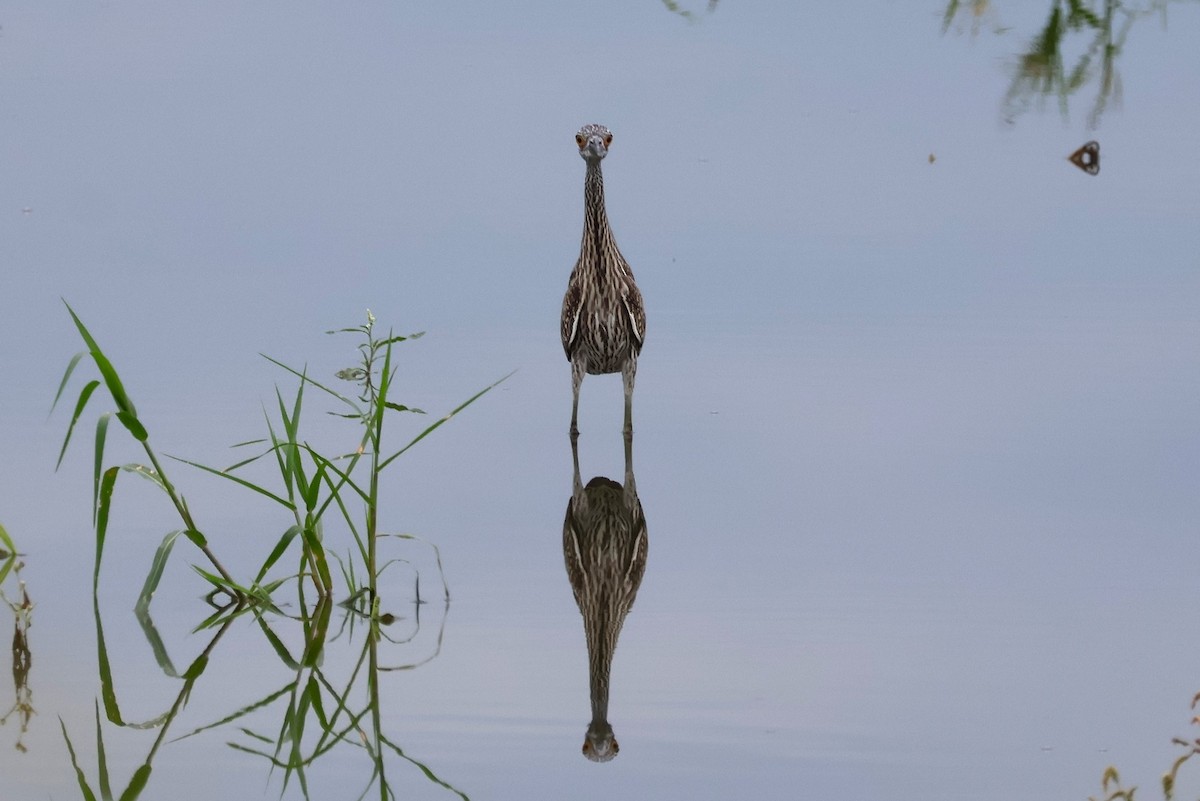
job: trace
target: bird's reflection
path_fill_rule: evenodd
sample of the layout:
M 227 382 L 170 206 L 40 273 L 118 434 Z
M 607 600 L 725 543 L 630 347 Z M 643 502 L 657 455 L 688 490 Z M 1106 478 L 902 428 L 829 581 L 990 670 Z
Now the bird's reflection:
M 566 512 L 563 529 L 563 547 L 566 571 L 584 623 L 588 655 L 592 716 L 581 751 L 588 759 L 599 762 L 608 761 L 618 753 L 619 745 L 608 719 L 608 709 L 611 665 L 622 625 L 636 597 L 646 566 L 648 543 L 647 528 L 642 506 L 637 493 L 632 460 L 632 434 L 625 437 L 625 484 L 600 476 L 593 477 L 584 487 L 580 473 L 577 439 L 572 436 L 573 488 Z

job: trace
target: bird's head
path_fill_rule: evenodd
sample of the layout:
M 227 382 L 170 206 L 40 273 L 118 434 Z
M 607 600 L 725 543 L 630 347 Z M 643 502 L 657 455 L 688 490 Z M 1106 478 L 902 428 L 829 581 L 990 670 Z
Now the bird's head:
M 610 726 L 607 722 L 593 722 L 589 727 L 582 748 L 582 753 L 588 760 L 596 762 L 607 762 L 614 758 L 619 752 L 619 745 Z
M 612 133 L 605 126 L 597 124 L 589 124 L 582 127 L 577 133 L 575 138 L 582 158 L 589 163 L 598 162 L 605 157 L 613 139 Z

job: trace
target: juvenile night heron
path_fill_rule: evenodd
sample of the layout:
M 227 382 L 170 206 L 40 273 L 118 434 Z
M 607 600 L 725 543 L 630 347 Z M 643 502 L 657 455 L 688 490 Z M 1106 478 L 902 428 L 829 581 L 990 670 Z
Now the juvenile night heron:
M 573 437 L 578 434 L 577 419 L 580 387 L 584 376 L 621 372 L 624 386 L 624 432 L 628 437 L 632 432 L 632 399 L 638 358 L 645 335 L 645 316 L 642 298 L 631 269 L 619 250 L 607 218 L 600 162 L 604 159 L 612 142 L 612 133 L 602 125 L 590 124 L 583 126 L 575 136 L 580 155 L 586 162 L 584 190 L 585 212 L 580 256 L 570 276 L 562 308 L 561 327 L 562 342 L 572 370 L 573 405 L 570 432 Z
M 608 718 L 611 667 L 623 623 L 635 600 L 646 568 L 648 547 L 648 533 L 642 505 L 638 497 L 632 463 L 632 437 L 625 437 L 625 485 L 601 476 L 594 477 L 584 486 L 581 479 L 576 438 L 571 439 L 574 472 L 572 497 L 568 502 L 563 529 L 563 548 L 566 571 L 583 621 L 588 654 L 590 695 L 592 714 L 581 751 L 591 761 L 604 762 L 616 756 L 619 746 Z

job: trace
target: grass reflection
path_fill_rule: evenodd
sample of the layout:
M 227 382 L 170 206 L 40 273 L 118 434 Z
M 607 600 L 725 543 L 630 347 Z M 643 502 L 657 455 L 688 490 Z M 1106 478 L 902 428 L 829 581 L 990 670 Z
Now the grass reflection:
M 152 776 L 154 759 L 163 743 L 179 742 L 206 731 L 228 728 L 235 737 L 226 743 L 231 748 L 263 760 L 271 773 L 281 773 L 281 796 L 294 786 L 303 798 L 310 798 L 310 775 L 321 759 L 337 749 L 360 750 L 370 767 L 359 798 L 365 798 L 374 789 L 383 800 L 396 797 L 389 771 L 396 760 L 417 768 L 425 778 L 461 798 L 469 797 L 438 776 L 431 767 L 408 755 L 382 727 L 380 676 L 389 671 L 415 668 L 436 657 L 436 650 L 393 665 L 383 665 L 380 650 L 383 645 L 412 643 L 420 626 L 418 611 L 414 632 L 402 637 L 389 636 L 385 628 L 398 619 L 393 615 L 372 615 L 353 604 L 335 605 L 329 598 L 320 598 L 294 616 L 268 613 L 255 604 L 233 603 L 195 629 L 216 629 L 203 650 L 182 673 L 178 672 L 147 611 L 139 612 L 139 621 L 163 675 L 183 682 L 171 703 L 162 713 L 146 721 L 132 722 L 123 717 L 98 602 L 94 604 L 103 710 L 96 704 L 96 780 L 94 786 L 80 765 L 66 723 L 61 726 L 83 799 L 118 797 L 130 801 L 139 798 Z M 166 738 L 219 649 L 219 642 L 238 620 L 252 621 L 288 676 L 287 681 L 253 701 L 170 741 Z M 106 726 L 156 732 L 145 756 L 118 796 L 112 794 L 112 775 L 104 747 Z M 340 678 L 325 668 L 327 646 L 348 630 L 354 640 L 354 620 L 363 623 L 360 647 L 348 675 Z M 295 651 L 284 643 L 289 633 L 280 627 L 300 627 L 303 643 Z M 331 621 L 336 608 L 343 619 L 337 634 L 331 636 Z M 446 605 L 437 636 L 437 649 L 440 645 Z
M 690 20 L 694 20 L 697 18 L 694 12 L 684 7 L 675 0 L 661 0 L 665 8 L 669 11 Z M 714 12 L 718 4 L 719 0 L 708 0 L 707 7 L 707 13 Z
M 1096 93 L 1087 119 L 1089 128 L 1096 129 L 1103 114 L 1111 104 L 1120 104 L 1122 97 L 1122 84 L 1117 65 L 1130 32 L 1136 22 L 1149 16 L 1157 16 L 1166 29 L 1168 7 L 1173 0 L 1152 0 L 1142 3 L 1132 3 L 1121 0 L 1052 0 L 1045 24 L 1015 60 L 1012 80 L 1002 102 L 1002 115 L 1010 123 L 1031 108 L 1039 108 L 1045 98 L 1055 98 L 1061 114 L 1068 117 L 1070 98 L 1094 84 Z M 973 34 L 978 33 L 985 19 L 990 19 L 993 32 L 1002 33 L 1009 30 L 995 22 L 995 11 L 989 0 L 950 0 L 943 14 L 943 34 L 953 26 L 970 27 Z
M 33 703 L 33 693 L 28 681 L 32 665 L 32 653 L 29 645 L 28 632 L 32 624 L 32 614 L 35 606 L 20 575 L 23 564 L 14 544 L 4 527 L 0 524 L 0 598 L 14 615 L 14 628 L 11 649 L 11 668 L 14 691 L 14 702 L 0 717 L 0 726 L 6 725 L 14 716 L 19 725 L 15 746 L 16 750 L 23 753 L 28 750 L 23 741 L 31 720 L 36 713 Z M 16 583 L 15 598 L 10 598 L 5 591 L 5 582 L 11 578 Z

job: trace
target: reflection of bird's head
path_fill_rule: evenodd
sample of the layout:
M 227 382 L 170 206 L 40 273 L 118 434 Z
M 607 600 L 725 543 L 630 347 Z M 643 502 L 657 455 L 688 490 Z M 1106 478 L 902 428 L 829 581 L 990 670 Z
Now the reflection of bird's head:
M 582 748 L 583 755 L 593 762 L 607 762 L 614 758 L 619 752 L 619 745 L 610 726 L 607 722 L 598 723 L 594 722 L 588 728 Z
M 577 133 L 575 138 L 582 158 L 590 163 L 598 162 L 606 156 L 613 138 L 612 134 L 605 126 L 597 124 L 589 124 L 582 127 Z

